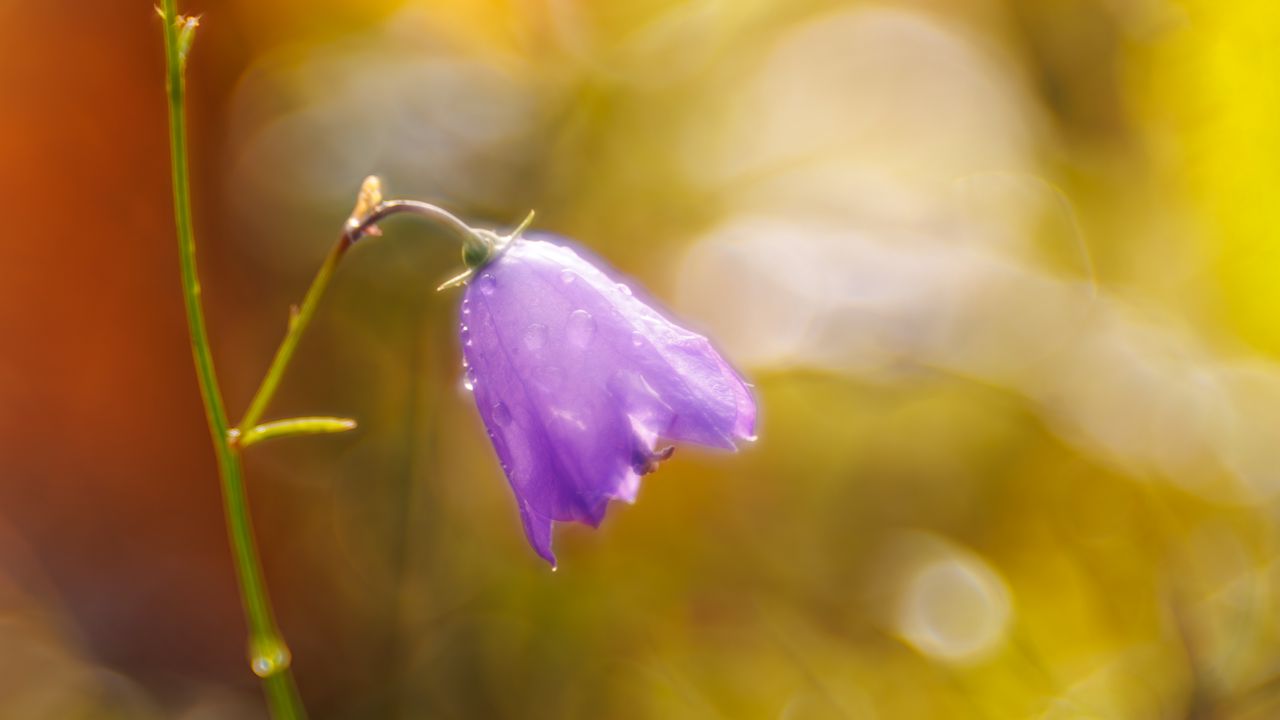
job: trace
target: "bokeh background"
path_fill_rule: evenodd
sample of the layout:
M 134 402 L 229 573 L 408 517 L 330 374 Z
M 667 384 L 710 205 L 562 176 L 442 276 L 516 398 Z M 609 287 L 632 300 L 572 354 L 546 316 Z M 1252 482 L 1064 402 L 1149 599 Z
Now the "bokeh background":
M 432 289 L 457 269 L 457 247 L 411 221 L 394 221 L 346 258 L 271 412 L 356 416 L 357 433 L 260 445 L 249 452 L 248 475 L 266 569 L 303 694 L 316 718 L 1264 718 L 1280 716 L 1280 316 L 1280 5 L 1242 0 L 798 0 L 208 0 L 181 8 L 203 16 L 189 72 L 196 217 L 205 294 L 222 384 L 233 414 L 244 408 L 296 302 L 344 220 L 363 176 L 380 173 L 391 196 L 433 200 L 478 223 L 505 228 L 536 207 L 539 227 L 584 242 L 716 339 L 756 385 L 762 416 L 759 441 L 735 455 L 682 450 L 598 531 L 561 527 L 555 575 L 526 547 L 512 500 L 460 377 L 453 294 Z M 214 469 L 186 341 L 170 209 L 160 24 L 148 1 L 0 1 L 0 403 L 0 718 L 264 718 L 257 681 L 249 672 Z

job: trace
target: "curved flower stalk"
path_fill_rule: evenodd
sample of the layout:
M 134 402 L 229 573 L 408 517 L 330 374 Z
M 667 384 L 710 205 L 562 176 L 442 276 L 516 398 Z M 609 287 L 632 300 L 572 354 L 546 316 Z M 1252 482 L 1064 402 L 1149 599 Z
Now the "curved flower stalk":
M 635 501 L 641 476 L 653 471 L 675 448 L 658 446 L 663 439 L 734 450 L 736 440 L 753 440 L 757 409 L 748 385 L 704 337 L 677 325 L 639 297 L 626 283 L 616 281 L 558 237 L 542 235 L 535 239 L 515 237 L 468 283 L 461 306 L 461 333 L 468 384 L 516 498 L 528 540 L 539 555 L 555 566 L 551 544 L 553 521 L 575 521 L 598 527 L 610 500 Z

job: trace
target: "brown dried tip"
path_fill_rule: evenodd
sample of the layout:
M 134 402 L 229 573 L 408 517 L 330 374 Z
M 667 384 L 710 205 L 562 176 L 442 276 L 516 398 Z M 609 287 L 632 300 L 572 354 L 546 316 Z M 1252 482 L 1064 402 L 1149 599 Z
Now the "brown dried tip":
M 198 27 L 202 16 L 195 16 L 177 15 L 173 22 L 175 26 L 181 28 L 188 26 L 192 29 Z M 153 5 L 153 9 L 160 18 L 165 19 L 167 18 L 165 11 L 160 5 Z
M 362 221 L 382 202 L 381 182 L 379 178 L 371 175 L 365 178 L 360 189 L 355 206 L 350 216 L 357 224 Z

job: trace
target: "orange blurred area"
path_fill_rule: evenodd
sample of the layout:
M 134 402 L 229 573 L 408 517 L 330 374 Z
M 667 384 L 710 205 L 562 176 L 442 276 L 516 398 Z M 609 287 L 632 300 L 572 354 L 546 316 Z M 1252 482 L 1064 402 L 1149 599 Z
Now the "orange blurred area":
M 346 256 L 269 414 L 356 417 L 358 431 L 252 447 L 246 471 L 267 576 L 303 698 L 314 718 L 1265 718 L 1280 715 L 1280 505 L 1280 204 L 1272 201 L 1280 142 L 1280 5 L 1192 0 L 753 1 L 701 0 L 233 1 L 181 7 L 201 18 L 188 73 L 195 217 L 204 297 L 222 388 L 234 417 L 246 406 L 303 291 L 345 221 L 363 177 L 381 175 L 389 196 L 430 200 L 483 227 L 509 228 L 535 207 L 538 229 L 576 238 L 714 339 L 757 386 L 760 440 L 736 454 L 683 449 L 646 481 L 636 505 L 613 507 L 601 529 L 559 527 L 555 575 L 528 549 L 508 487 L 460 376 L 455 294 L 433 289 L 458 270 L 457 247 L 441 234 L 397 220 Z M 258 681 L 250 672 L 214 461 L 190 357 L 173 226 L 160 21 L 149 2 L 0 3 L 0 196 L 8 223 L 0 266 L 0 718 L 266 718 Z

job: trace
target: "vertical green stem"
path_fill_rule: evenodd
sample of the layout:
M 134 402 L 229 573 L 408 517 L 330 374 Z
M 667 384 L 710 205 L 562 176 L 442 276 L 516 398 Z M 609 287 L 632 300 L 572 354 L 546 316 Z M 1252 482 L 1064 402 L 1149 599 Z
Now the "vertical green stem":
M 278 629 L 267 593 L 253 532 L 240 457 L 230 438 L 227 418 L 217 381 L 201 304 L 201 291 L 197 273 L 189 187 L 184 103 L 185 83 L 183 70 L 184 58 L 180 57 L 175 0 L 163 0 L 163 7 L 174 206 L 185 307 L 199 384 L 218 464 L 228 533 L 241 596 L 249 627 L 249 648 L 252 670 L 263 679 L 264 689 L 273 718 L 305 718 L 305 712 L 289 669 L 290 655 Z

